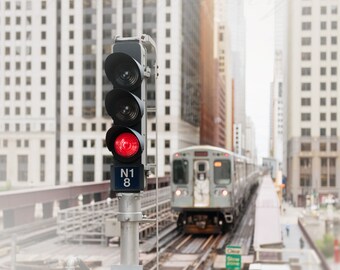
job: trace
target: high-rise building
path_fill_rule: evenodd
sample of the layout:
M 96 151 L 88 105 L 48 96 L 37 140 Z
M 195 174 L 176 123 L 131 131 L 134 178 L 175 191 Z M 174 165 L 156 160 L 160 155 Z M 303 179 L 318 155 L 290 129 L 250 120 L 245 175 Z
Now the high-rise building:
M 332 197 L 339 198 L 340 189 L 339 154 L 339 137 L 340 125 L 338 100 L 340 96 L 339 86 L 340 82 L 338 71 L 340 70 L 339 57 L 340 51 L 339 47 L 340 7 L 339 1 L 333 0 L 317 0 L 313 1 L 291 0 L 288 3 L 288 45 L 287 88 L 288 92 L 287 105 L 287 133 L 288 195 L 297 205 L 302 206 L 308 203 L 322 202 Z
M 111 119 L 107 116 L 103 103 L 106 94 L 112 87 L 104 74 L 103 63 L 107 55 L 111 53 L 114 36 L 140 36 L 144 33 L 150 35 L 157 43 L 157 59 L 159 76 L 156 81 L 152 78 L 148 80 L 148 104 L 157 106 L 157 127 L 155 113 L 148 114 L 148 163 L 158 163 L 158 172 L 160 176 L 170 173 L 170 164 L 171 154 L 179 148 L 199 143 L 199 113 L 200 109 L 199 82 L 199 53 L 200 1 L 192 0 L 181 1 L 177 0 L 123 0 L 44 0 L 38 1 L 28 0 L 12 1 L 0 1 L 0 186 L 11 185 L 15 187 L 37 186 L 92 181 L 101 181 L 109 178 L 109 165 L 111 161 L 111 154 L 104 145 L 105 133 L 111 125 Z M 156 53 L 149 51 L 148 65 L 152 65 Z M 158 133 L 158 154 L 156 157 L 156 129 Z
M 222 147 L 231 150 L 231 145 L 232 129 L 227 129 L 227 125 L 232 125 L 231 117 L 232 113 L 231 106 L 226 107 L 233 102 L 229 93 L 231 92 L 230 60 L 229 45 L 230 43 L 227 20 L 225 19 L 226 9 L 225 2 L 218 0 L 213 1 L 209 0 L 203 0 L 201 6 L 201 39 L 205 41 L 201 43 L 201 64 L 200 68 L 201 94 L 201 110 L 200 133 L 200 143 Z
M 57 30 L 58 24 L 57 1 L 0 1 L 0 119 L 0 186 L 17 186 L 50 185 L 55 183 L 58 159 L 57 150 L 59 146 L 58 133 L 59 126 L 58 105 L 60 98 L 58 91 L 60 68 L 58 63 L 59 47 L 57 46 L 59 38 Z
M 233 140 L 234 146 L 234 151 L 239 154 L 245 154 L 245 138 L 246 122 L 245 99 L 245 63 L 246 59 L 245 52 L 246 45 L 245 40 L 245 28 L 244 5 L 244 0 L 227 0 L 227 10 L 226 19 L 227 17 L 230 31 L 230 37 L 231 43 L 230 45 L 232 61 L 231 72 L 233 80 L 233 94 L 232 94 L 234 101 L 233 105 L 234 107 L 234 136 Z
M 274 72 L 274 79 L 271 85 L 270 104 L 270 156 L 276 160 L 278 165 L 278 169 L 282 169 L 283 163 L 283 102 L 284 98 L 283 93 L 283 74 L 282 55 L 282 51 L 277 50 L 275 55 Z
M 287 55 L 287 4 L 288 0 L 275 0 L 274 10 L 275 12 L 275 46 L 274 69 L 273 80 L 271 89 L 270 112 L 271 119 L 270 130 L 270 156 L 278 161 L 278 168 L 283 171 L 283 175 L 287 175 L 287 135 L 286 137 L 287 129 Z

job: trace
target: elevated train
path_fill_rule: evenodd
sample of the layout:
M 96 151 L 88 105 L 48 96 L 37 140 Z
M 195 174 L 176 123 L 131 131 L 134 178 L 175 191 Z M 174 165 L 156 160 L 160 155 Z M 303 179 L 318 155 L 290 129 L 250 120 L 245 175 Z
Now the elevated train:
M 258 166 L 252 162 L 247 158 L 221 148 L 206 145 L 208 146 L 194 146 L 181 149 L 173 155 L 172 166 L 171 189 L 172 194 L 171 199 L 172 210 L 178 213 L 177 226 L 187 233 L 217 233 L 227 231 L 230 226 L 233 226 L 236 218 L 246 203 L 249 196 L 252 190 L 257 184 L 259 173 Z

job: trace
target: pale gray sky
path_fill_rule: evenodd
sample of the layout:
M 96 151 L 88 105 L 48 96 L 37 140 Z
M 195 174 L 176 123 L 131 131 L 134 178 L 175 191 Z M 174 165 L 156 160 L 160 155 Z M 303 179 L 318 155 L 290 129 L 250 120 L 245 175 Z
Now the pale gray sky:
M 245 0 L 246 32 L 246 114 L 251 117 L 255 125 L 257 150 L 259 157 L 267 157 L 269 154 L 269 108 L 270 86 L 273 79 L 274 49 L 274 0 Z

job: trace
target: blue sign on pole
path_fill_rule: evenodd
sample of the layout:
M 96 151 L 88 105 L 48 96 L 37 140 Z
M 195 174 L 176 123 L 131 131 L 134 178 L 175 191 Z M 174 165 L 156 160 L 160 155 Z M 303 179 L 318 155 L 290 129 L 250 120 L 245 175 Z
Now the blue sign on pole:
M 113 191 L 126 193 L 130 193 L 139 192 L 144 189 L 144 176 L 143 174 L 144 170 L 143 165 L 139 166 L 128 166 L 124 167 L 120 166 L 111 166 L 111 176 L 113 176 L 113 179 L 111 179 L 111 188 Z

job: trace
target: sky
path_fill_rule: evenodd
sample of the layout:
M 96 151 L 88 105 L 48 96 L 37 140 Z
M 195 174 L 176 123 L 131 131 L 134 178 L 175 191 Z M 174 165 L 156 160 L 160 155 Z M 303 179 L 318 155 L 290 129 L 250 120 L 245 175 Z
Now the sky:
M 255 127 L 258 157 L 265 157 L 269 156 L 269 113 L 270 85 L 273 79 L 274 51 L 274 0 L 245 0 L 245 7 L 246 29 L 246 113 L 253 120 Z

